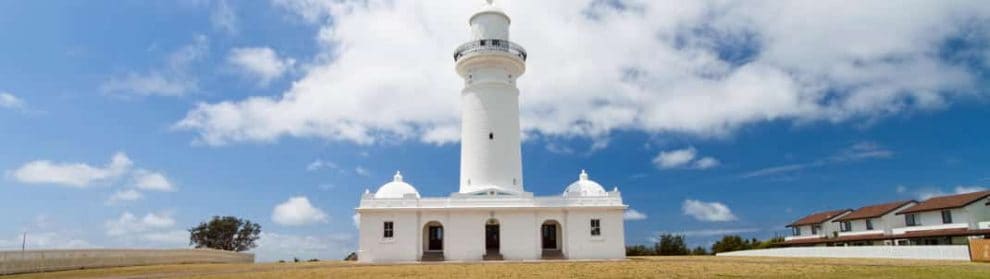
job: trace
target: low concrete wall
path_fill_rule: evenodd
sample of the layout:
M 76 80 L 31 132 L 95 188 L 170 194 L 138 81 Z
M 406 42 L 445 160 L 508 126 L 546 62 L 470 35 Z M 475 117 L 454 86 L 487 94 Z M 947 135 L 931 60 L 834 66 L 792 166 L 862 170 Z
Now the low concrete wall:
M 965 245 L 941 245 L 939 246 L 859 246 L 837 247 L 794 247 L 737 251 L 717 254 L 717 256 L 758 256 L 781 257 L 812 257 L 835 258 L 871 258 L 904 259 L 946 260 L 970 261 L 969 247 Z
M 249 253 L 239 253 L 219 250 L 205 249 L 89 249 L 85 250 L 48 250 L 18 251 L 0 251 L 0 275 L 23 273 L 91 268 L 132 266 L 145 265 L 196 263 L 253 263 L 255 256 Z

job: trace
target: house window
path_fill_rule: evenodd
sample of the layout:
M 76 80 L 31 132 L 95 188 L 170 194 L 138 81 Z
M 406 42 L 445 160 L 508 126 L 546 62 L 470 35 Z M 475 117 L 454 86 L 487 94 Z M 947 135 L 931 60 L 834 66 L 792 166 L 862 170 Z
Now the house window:
M 818 224 L 811 226 L 811 234 L 813 235 L 817 235 L 821 229 L 821 225 L 816 225 Z
M 795 236 L 799 236 L 801 235 L 801 231 L 800 227 L 794 226 L 796 227 L 792 227 L 793 231 L 793 235 Z
M 871 219 L 867 219 L 865 220 L 866 224 L 866 229 L 868 230 L 872 230 L 874 229 L 873 224 Z
M 848 232 L 852 230 L 850 221 L 844 221 L 840 223 L 840 230 L 844 232 Z
M 948 224 L 952 223 L 952 219 L 951 212 L 950 210 L 942 210 L 941 213 L 942 220 L 943 224 Z
M 600 219 L 591 219 L 590 222 L 591 230 L 590 232 L 592 236 L 600 236 L 601 232 L 600 223 Z
M 920 225 L 917 221 L 917 219 L 916 214 L 906 214 L 905 217 L 905 222 L 906 226 L 916 226 Z
M 488 134 L 490 140 L 493 140 L 494 138 L 494 134 L 490 132 L 489 135 Z
M 384 230 L 384 238 L 392 238 L 394 234 L 394 225 L 392 221 L 386 221 L 383 226 Z

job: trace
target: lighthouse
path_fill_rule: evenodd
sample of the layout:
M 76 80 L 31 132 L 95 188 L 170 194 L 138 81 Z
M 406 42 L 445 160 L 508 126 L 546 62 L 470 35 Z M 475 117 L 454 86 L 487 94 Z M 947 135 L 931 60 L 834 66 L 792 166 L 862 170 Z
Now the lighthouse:
M 357 212 L 359 239 L 358 260 L 364 262 L 457 261 L 595 259 L 621 259 L 625 257 L 623 216 L 626 206 L 617 187 L 608 192 L 583 169 L 560 195 L 538 196 L 524 190 L 520 142 L 519 93 L 516 81 L 526 70 L 527 52 L 509 39 L 510 18 L 490 0 L 468 19 L 472 38 L 455 49 L 453 56 L 456 71 L 463 79 L 463 88 L 458 96 L 451 94 L 450 98 L 460 98 L 462 108 L 461 153 L 459 190 L 447 196 L 433 197 L 421 195 L 412 183 L 417 179 L 411 175 L 408 180 L 398 172 L 374 192 L 369 189 L 362 196 Z
M 523 183 L 520 140 L 521 134 L 519 116 L 519 91 L 515 81 L 525 72 L 526 50 L 509 40 L 510 18 L 489 0 L 481 9 L 470 17 L 469 22 L 473 38 L 456 49 L 454 55 L 457 73 L 464 79 L 464 86 L 460 93 L 462 110 L 460 180 L 460 193 L 517 194 L 524 192 Z

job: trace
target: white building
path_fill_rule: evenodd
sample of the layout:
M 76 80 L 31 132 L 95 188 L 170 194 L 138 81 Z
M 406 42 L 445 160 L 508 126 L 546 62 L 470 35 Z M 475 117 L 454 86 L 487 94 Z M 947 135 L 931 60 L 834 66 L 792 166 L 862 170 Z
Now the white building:
M 474 39 L 456 49 L 454 56 L 457 71 L 464 80 L 465 87 L 462 91 L 461 170 L 459 191 L 446 197 L 421 197 L 415 187 L 404 181 L 400 173 L 373 193 L 365 192 L 357 209 L 360 221 L 358 260 L 364 262 L 433 261 L 440 260 L 476 261 L 480 260 L 581 259 L 610 259 L 625 258 L 623 213 L 626 208 L 617 188 L 607 191 L 582 170 L 577 180 L 568 186 L 561 195 L 538 197 L 524 190 L 522 171 L 517 78 L 525 72 L 526 51 L 509 40 L 510 18 L 490 1 L 469 19 Z

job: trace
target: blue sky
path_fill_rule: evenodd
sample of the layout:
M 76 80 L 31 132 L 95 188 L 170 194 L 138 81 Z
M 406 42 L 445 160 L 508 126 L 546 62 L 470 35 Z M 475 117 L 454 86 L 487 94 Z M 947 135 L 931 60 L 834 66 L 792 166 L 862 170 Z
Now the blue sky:
M 357 246 L 352 212 L 365 188 L 373 191 L 398 170 L 425 196 L 444 196 L 458 189 L 458 94 L 461 83 L 453 70 L 451 51 L 469 36 L 465 21 L 482 1 L 352 1 L 274 1 L 56 1 L 0 2 L 0 120 L 0 210 L 0 249 L 20 248 L 20 234 L 27 231 L 30 248 L 113 247 L 183 247 L 187 241 L 184 230 L 213 215 L 233 215 L 259 222 L 266 233 L 257 252 L 262 260 L 298 257 L 340 258 Z M 513 19 L 512 40 L 529 49 L 528 72 L 520 78 L 525 188 L 539 195 L 557 195 L 585 169 L 606 188 L 619 187 L 627 204 L 641 215 L 626 220 L 626 243 L 645 243 L 658 232 L 686 233 L 690 245 L 707 245 L 726 232 L 761 238 L 788 233 L 783 225 L 810 212 L 980 189 L 990 185 L 988 136 L 990 68 L 990 10 L 978 1 L 901 3 L 897 1 L 847 4 L 829 3 L 634 1 L 497 1 Z

